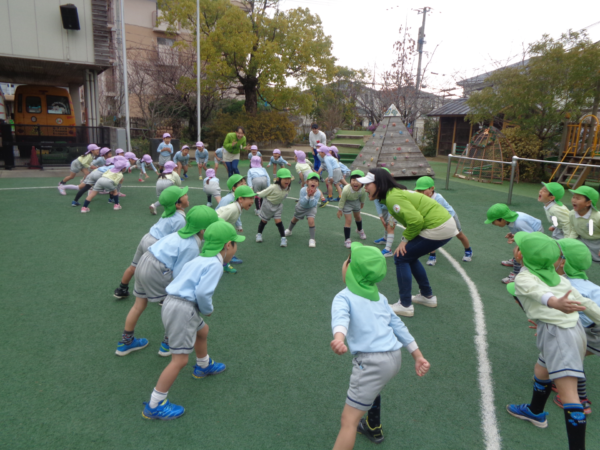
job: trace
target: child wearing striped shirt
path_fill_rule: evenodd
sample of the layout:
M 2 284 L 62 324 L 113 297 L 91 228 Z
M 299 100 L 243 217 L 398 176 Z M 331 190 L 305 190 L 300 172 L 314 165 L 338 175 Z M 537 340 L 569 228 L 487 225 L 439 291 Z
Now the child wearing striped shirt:
M 350 184 L 343 188 L 338 207 L 337 219 L 341 219 L 342 213 L 345 217 L 344 231 L 345 243 L 346 248 L 350 248 L 352 243 L 350 238 L 351 230 L 352 215 L 353 215 L 357 226 L 357 231 L 361 239 L 366 239 L 366 235 L 362 227 L 362 218 L 360 212 L 364 206 L 366 198 L 366 192 L 363 186 L 357 179 L 365 176 L 363 171 L 355 170 L 351 173 Z

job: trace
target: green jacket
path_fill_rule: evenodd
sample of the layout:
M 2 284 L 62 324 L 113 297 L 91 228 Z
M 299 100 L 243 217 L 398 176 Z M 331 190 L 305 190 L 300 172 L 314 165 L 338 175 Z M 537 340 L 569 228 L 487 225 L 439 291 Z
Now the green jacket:
M 401 224 L 406 227 L 403 236 L 410 241 L 420 234 L 423 229 L 432 229 L 442 225 L 452 217 L 445 208 L 436 201 L 423 194 L 419 193 L 395 188 L 388 191 L 385 200 L 385 204 L 390 214 Z
M 232 144 L 232 142 L 237 140 L 237 136 L 235 132 L 227 133 L 223 146 L 229 153 L 234 154 L 240 154 L 240 149 L 246 145 L 246 139 L 245 135 L 241 140 L 240 139 L 234 147 Z

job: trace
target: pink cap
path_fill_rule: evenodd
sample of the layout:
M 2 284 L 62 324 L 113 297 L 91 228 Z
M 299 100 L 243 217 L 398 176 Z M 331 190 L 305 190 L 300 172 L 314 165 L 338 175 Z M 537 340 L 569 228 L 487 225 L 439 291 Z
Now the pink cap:
M 132 152 L 126 152 L 124 155 L 125 158 L 127 159 L 131 159 L 138 160 L 137 156 Z
M 111 151 L 110 148 L 105 147 L 100 150 L 100 155 L 103 156 L 110 152 Z
M 328 148 L 336 154 L 336 155 L 338 154 L 338 150 L 337 147 L 332 145 L 332 146 Z
M 114 173 L 118 173 L 120 172 L 127 167 L 128 162 L 127 161 L 122 159 L 118 159 L 118 161 L 115 157 L 114 167 L 109 170 Z
M 274 149 L 273 152 L 274 156 L 276 154 L 281 154 L 281 151 L 278 149 Z
M 250 148 L 251 152 L 253 150 L 258 150 L 258 147 L 256 145 L 252 145 Z
M 206 176 L 207 178 L 211 178 L 215 177 L 215 170 L 213 169 L 210 169 L 206 170 Z
M 164 173 L 172 173 L 175 168 L 177 167 L 176 163 L 175 163 L 171 161 L 167 161 L 164 166 L 163 174 Z
M 305 162 L 306 156 L 305 152 L 298 150 L 294 150 L 294 154 L 295 154 L 298 160 L 298 163 L 304 164 Z
M 113 158 L 115 162 L 118 161 L 126 161 L 128 160 L 124 157 L 120 155 L 118 155 Z
M 163 139 L 168 138 L 169 138 L 172 136 L 168 133 L 164 133 L 163 135 Z
M 112 165 L 114 162 L 114 157 L 112 157 L 107 159 L 106 160 L 106 164 L 108 165 Z
M 317 143 L 316 146 L 317 149 L 321 147 L 322 146 L 324 145 L 320 143 Z
M 118 155 L 123 154 L 125 153 L 123 149 L 119 148 L 117 148 L 115 152 L 117 156 Z
M 96 144 L 91 144 L 87 146 L 87 150 L 86 154 L 87 154 L 91 152 L 96 150 L 100 150 L 100 146 L 99 148 Z
M 262 167 L 262 162 L 261 157 L 257 156 L 253 156 L 251 159 L 251 168 L 257 168 Z
M 152 159 L 150 155 L 147 154 L 142 157 L 142 161 L 146 163 L 152 163 Z
M 317 152 L 322 153 L 328 153 L 330 150 L 330 148 L 324 145 L 318 147 Z
M 189 146 L 188 145 L 184 145 L 181 149 L 182 151 L 186 149 L 190 150 L 189 149 Z
M 198 147 L 203 147 L 204 145 L 202 141 L 197 141 L 199 142 L 196 142 L 195 146 Z

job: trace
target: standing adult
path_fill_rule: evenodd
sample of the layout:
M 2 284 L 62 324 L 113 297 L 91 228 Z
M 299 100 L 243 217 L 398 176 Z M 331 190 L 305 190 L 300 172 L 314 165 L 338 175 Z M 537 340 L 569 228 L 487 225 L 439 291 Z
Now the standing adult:
M 240 151 L 244 149 L 246 144 L 246 139 L 243 127 L 238 126 L 235 132 L 228 133 L 223 144 L 224 151 L 223 152 L 223 160 L 226 165 L 228 173 L 228 178 L 234 174 L 239 174 L 238 166 L 240 155 Z
M 318 157 L 317 146 L 320 142 L 325 147 L 327 138 L 324 132 L 320 131 L 317 123 L 313 123 L 311 126 L 311 131 L 309 134 L 309 144 L 313 150 L 314 160 L 314 170 L 318 172 L 321 166 L 321 161 Z
M 364 177 L 358 179 L 369 195 L 370 200 L 378 199 L 381 203 L 385 204 L 390 214 L 401 224 L 406 228 L 403 234 L 401 242 L 394 254 L 400 298 L 399 302 L 390 306 L 397 315 L 412 317 L 414 313 L 413 302 L 430 307 L 437 307 L 437 298 L 433 293 L 425 270 L 419 259 L 449 242 L 458 232 L 455 221 L 444 207 L 430 198 L 418 193 L 406 190 L 405 186 L 399 185 L 385 169 L 373 169 Z M 413 275 L 419 286 L 420 294 L 413 296 L 411 294 Z

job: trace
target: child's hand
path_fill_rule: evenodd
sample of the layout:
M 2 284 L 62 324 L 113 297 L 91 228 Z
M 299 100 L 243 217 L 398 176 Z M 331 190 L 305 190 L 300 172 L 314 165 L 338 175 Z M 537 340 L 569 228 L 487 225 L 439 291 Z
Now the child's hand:
M 238 228 L 237 231 L 237 232 L 241 232 L 239 233 L 243 232 L 243 229 L 242 228 Z
M 361 203 L 360 209 L 363 209 L 364 205 L 364 203 Z
M 337 218 L 339 219 L 341 218 L 343 213 L 342 210 L 338 210 L 337 214 Z
M 527 321 L 533 325 L 528 327 L 528 328 L 537 330 L 537 325 L 534 321 L 530 320 Z M 533 335 L 536 336 L 537 336 L 537 332 Z
M 508 237 L 507 243 L 509 244 L 513 244 L 514 242 L 514 237 L 510 237 L 509 239 Z
M 554 231 L 556 228 L 557 227 L 551 226 L 549 227 L 549 231 Z
M 342 340 L 337 339 L 333 339 L 330 344 L 331 347 L 334 352 L 338 355 L 342 355 L 348 351 L 347 347 Z
M 415 359 L 415 366 L 416 374 L 420 377 L 424 376 L 428 371 L 430 368 L 430 363 L 422 356 L 421 356 Z
M 580 302 L 568 299 L 569 295 L 572 291 L 568 291 L 565 295 L 559 298 L 555 296 L 551 297 L 548 301 L 547 305 L 551 308 L 556 309 L 566 314 L 578 311 L 585 311 L 586 307 L 580 304 Z
M 515 237 L 514 236 L 514 234 L 512 233 L 506 233 L 508 234 L 504 237 L 508 239 Z

